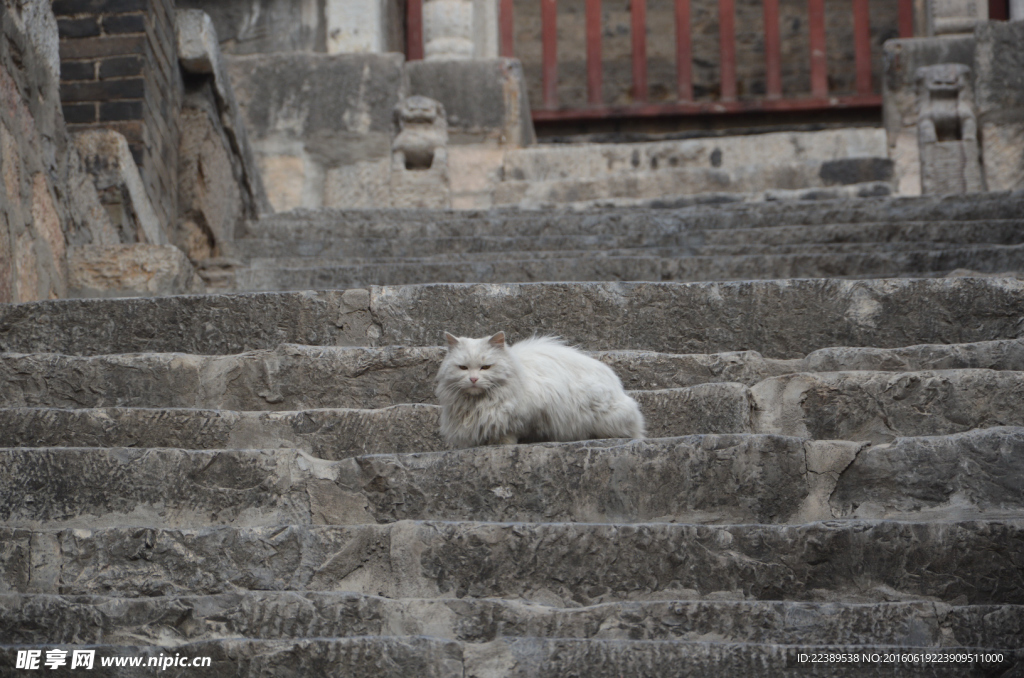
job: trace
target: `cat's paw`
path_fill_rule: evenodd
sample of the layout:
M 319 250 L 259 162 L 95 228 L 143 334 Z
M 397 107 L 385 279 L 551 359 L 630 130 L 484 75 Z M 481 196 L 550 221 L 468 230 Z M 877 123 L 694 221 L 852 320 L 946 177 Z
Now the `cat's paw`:
M 518 438 L 510 435 L 506 435 L 498 439 L 496 444 L 501 445 L 514 445 L 518 443 Z

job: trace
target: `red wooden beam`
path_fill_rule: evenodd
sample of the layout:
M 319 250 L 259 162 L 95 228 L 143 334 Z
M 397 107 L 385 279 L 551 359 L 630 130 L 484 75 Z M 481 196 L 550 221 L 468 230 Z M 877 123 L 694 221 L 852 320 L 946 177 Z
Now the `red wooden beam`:
M 720 98 L 724 101 L 731 101 L 736 99 L 736 67 L 735 44 L 735 13 L 734 0 L 719 0 L 719 29 L 720 51 L 720 75 L 721 83 Z
M 871 46 L 869 0 L 853 0 L 855 57 L 856 65 L 856 85 L 858 94 L 868 94 L 872 93 Z
M 693 100 L 692 77 L 692 47 L 690 17 L 690 0 L 675 0 L 676 34 L 677 95 L 677 100 L 686 102 Z
M 424 55 L 423 32 L 423 19 L 422 4 L 423 0 L 408 0 L 407 5 L 407 43 L 406 58 L 410 61 L 423 59 Z
M 502 57 L 507 57 L 511 58 L 515 56 L 514 41 L 513 0 L 500 0 L 499 15 L 500 53 Z
M 825 21 L 825 11 L 824 0 L 808 0 L 808 13 L 810 52 L 811 93 L 812 97 L 827 97 L 828 93 Z
M 592 104 L 600 104 L 602 100 L 602 51 L 601 47 L 602 29 L 601 0 L 586 0 L 586 24 L 587 80 L 588 102 Z
M 898 14 L 899 34 L 901 38 L 910 38 L 914 37 L 914 0 L 898 0 L 899 4 L 898 9 Z
M 541 0 L 542 40 L 542 90 L 543 104 L 545 108 L 552 109 L 557 108 L 557 0 Z
M 989 20 L 1001 20 L 1005 21 L 1009 20 L 1009 4 L 1008 0 L 988 0 L 989 10 Z
M 857 109 L 880 110 L 882 103 L 881 95 L 872 94 L 865 96 L 852 95 L 827 98 L 738 100 L 730 102 L 713 101 L 679 102 L 625 106 L 593 106 L 577 109 L 546 110 L 540 109 L 532 111 L 532 119 L 537 122 L 598 119 L 646 118 L 650 117 L 744 113 L 755 112 L 829 110 L 836 109 Z
M 647 102 L 648 94 L 647 71 L 646 36 L 646 0 L 631 0 L 631 22 L 632 56 L 633 100 L 639 102 Z
M 779 98 L 782 94 L 781 69 L 781 40 L 779 22 L 779 13 L 778 0 L 764 0 L 763 11 L 764 19 L 765 47 L 766 83 L 766 94 L 768 98 Z

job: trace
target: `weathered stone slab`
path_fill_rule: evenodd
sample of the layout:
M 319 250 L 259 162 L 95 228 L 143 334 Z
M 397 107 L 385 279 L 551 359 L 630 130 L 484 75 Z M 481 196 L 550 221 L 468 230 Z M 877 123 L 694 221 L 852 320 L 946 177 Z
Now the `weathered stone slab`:
M 964 278 L 945 280 L 897 280 L 873 281 L 801 280 L 702 284 L 632 283 L 489 285 L 436 285 L 373 288 L 371 306 L 383 329 L 381 342 L 403 345 L 437 345 L 445 330 L 466 337 L 504 328 L 514 339 L 534 333 L 554 333 L 591 351 L 628 348 L 685 353 L 755 350 L 774 358 L 794 357 L 828 346 L 868 346 L 886 348 L 924 343 L 961 343 L 1017 337 L 1024 283 L 1013 280 Z
M 440 346 L 444 331 L 472 336 L 504 328 L 515 339 L 535 332 L 556 334 L 587 350 L 636 349 L 688 354 L 755 349 L 770 357 L 787 358 L 830 346 L 868 346 L 887 348 L 925 343 L 963 343 L 1017 338 L 1024 283 L 1010 279 L 959 278 L 939 280 L 897 280 L 875 281 L 802 280 L 691 284 L 665 283 L 568 283 L 489 285 L 431 285 L 336 292 L 236 295 L 152 299 L 55 301 L 0 307 L 0 349 L 6 352 L 58 352 L 77 355 L 138 351 L 179 351 L 215 354 L 274 347 L 284 342 L 318 345 L 372 345 Z
M 712 635 L 724 642 L 799 644 L 878 644 L 911 647 L 971 647 L 1020 648 L 1024 634 L 1024 609 L 1020 606 L 938 606 L 930 602 L 890 602 L 871 605 L 761 601 L 704 601 L 684 600 L 613 603 L 571 608 L 542 606 L 514 600 L 392 599 L 345 592 L 264 592 L 259 591 L 203 596 L 167 596 L 137 599 L 79 596 L 0 594 L 0 632 L 9 642 L 25 645 L 41 643 L 124 644 L 147 642 L 176 645 L 230 636 L 258 639 L 309 637 L 381 636 L 397 631 L 476 644 L 519 638 L 568 638 L 614 640 L 695 641 Z M 188 626 L 177 623 L 183 617 L 192 620 Z
M 323 408 L 380 408 L 402 403 L 434 403 L 433 380 L 445 351 L 440 347 L 324 347 L 284 344 L 275 349 L 228 356 L 199 356 L 170 353 L 152 353 L 84 357 L 55 354 L 0 354 L 0 404 L 6 407 L 151 407 L 243 410 L 252 411 L 292 411 Z M 1016 339 L 965 344 L 921 345 L 895 349 L 837 347 L 820 349 L 801 359 L 780 360 L 767 358 L 754 351 L 680 355 L 641 351 L 596 352 L 592 355 L 613 368 L 629 391 L 645 391 L 688 387 L 711 383 L 732 382 L 752 386 L 767 378 L 800 372 L 828 372 L 867 370 L 892 372 L 975 368 L 1024 372 L 1024 341 Z
M 698 596 L 732 599 L 877 601 L 897 597 L 975 604 L 1021 604 L 1024 600 L 1021 561 L 1024 556 L 1024 524 L 1020 520 L 928 523 L 844 521 L 790 526 L 738 525 L 716 527 L 659 523 L 641 525 L 401 522 L 386 526 L 222 528 L 183 530 L 120 528 L 52 532 L 0 528 L 5 549 L 0 560 L 0 585 L 5 591 L 129 596 L 200 595 L 247 590 L 286 590 L 351 591 L 395 597 L 502 597 L 559 605 L 674 598 L 683 590 L 696 590 Z
M 379 330 L 370 316 L 368 294 L 361 290 L 312 292 L 283 295 L 230 295 L 186 296 L 144 299 L 59 301 L 41 305 L 0 306 L 0 345 L 5 351 L 38 352 L 54 351 L 70 354 L 118 353 L 140 351 L 207 353 L 231 353 L 262 348 L 272 348 L 283 342 L 336 345 L 372 345 Z
M 431 405 L 406 404 L 377 410 L 343 409 L 326 409 L 297 412 L 236 412 L 224 410 L 107 408 L 70 410 L 48 409 L 0 409 L 0 445 L 10 447 L 174 447 L 188 449 L 263 448 L 302 448 L 322 459 L 339 459 L 362 454 L 433 451 L 445 448 L 438 430 L 439 407 Z
M 205 287 L 189 260 L 181 250 L 171 245 L 128 244 L 102 246 L 90 245 L 72 248 L 68 255 L 69 297 L 119 297 L 168 295 L 204 292 Z
M 823 439 L 859 440 L 880 443 L 904 436 L 945 435 L 980 428 L 1024 425 L 1024 373 L 1016 372 L 966 369 L 960 370 L 897 373 L 847 372 L 787 375 L 766 380 L 751 389 L 755 405 L 754 428 L 757 432 Z
M 974 36 L 976 43 L 974 67 L 979 124 L 979 130 L 986 181 L 990 190 L 1018 190 L 1024 187 L 1024 78 L 1024 23 L 1015 22 L 985 22 L 978 25 Z
M 855 443 L 817 442 L 771 436 L 709 435 L 698 437 L 492 447 L 453 453 L 365 456 L 333 463 L 311 458 L 296 450 L 213 450 L 56 448 L 0 449 L 0 518 L 7 526 L 32 528 L 87 528 L 123 526 L 176 527 L 184 526 L 383 523 L 405 520 L 467 519 L 530 522 L 749 522 L 780 523 L 833 517 L 826 507 L 830 489 L 807 475 L 807 459 L 837 459 L 832 465 L 840 471 L 863 445 Z M 889 498 L 880 503 L 895 507 L 900 503 Z
M 1020 429 L 995 428 L 971 431 L 955 435 L 914 438 L 898 438 L 891 443 L 871 447 L 861 451 L 840 477 L 831 501 L 835 515 L 879 518 L 914 514 L 947 519 L 979 509 L 990 515 L 1020 512 L 1024 488 L 1024 438 Z

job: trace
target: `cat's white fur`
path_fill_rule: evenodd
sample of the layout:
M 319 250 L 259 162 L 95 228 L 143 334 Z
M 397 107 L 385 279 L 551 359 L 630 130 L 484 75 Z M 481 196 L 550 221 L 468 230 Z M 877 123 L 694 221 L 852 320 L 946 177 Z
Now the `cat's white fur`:
M 447 333 L 448 351 L 438 371 L 435 392 L 442 407 L 440 431 L 450 446 L 458 448 L 489 444 L 510 444 L 522 441 L 567 441 L 600 438 L 643 438 L 644 420 L 637 403 L 625 393 L 621 381 L 611 368 L 552 337 L 536 337 L 507 345 L 503 331 L 490 337 L 478 338 L 455 337 Z

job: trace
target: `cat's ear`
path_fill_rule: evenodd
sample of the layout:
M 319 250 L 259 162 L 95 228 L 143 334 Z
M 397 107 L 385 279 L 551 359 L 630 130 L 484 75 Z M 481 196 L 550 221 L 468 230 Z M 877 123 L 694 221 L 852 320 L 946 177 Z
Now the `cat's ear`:
M 502 331 L 500 331 L 488 339 L 488 343 L 492 346 L 501 348 L 505 348 L 505 333 Z
M 445 331 L 445 336 L 447 343 L 449 347 L 453 347 L 459 343 L 459 339 L 451 334 Z

